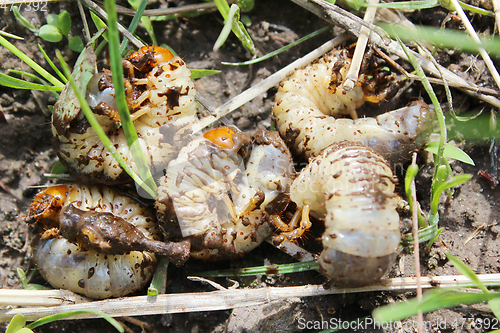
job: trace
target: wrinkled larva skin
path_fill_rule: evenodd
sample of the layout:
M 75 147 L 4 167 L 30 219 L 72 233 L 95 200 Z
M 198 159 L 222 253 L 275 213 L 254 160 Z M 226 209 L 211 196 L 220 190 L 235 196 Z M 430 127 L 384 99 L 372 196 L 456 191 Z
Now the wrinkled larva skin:
M 131 55 L 128 60 L 124 60 L 125 84 L 127 100 L 140 145 L 148 163 L 155 170 L 161 170 L 176 156 L 178 149 L 191 133 L 190 126 L 195 120 L 196 108 L 194 85 L 190 77 L 191 73 L 181 58 L 166 55 L 167 50 L 157 47 L 146 47 L 145 49 Z M 104 146 L 78 107 L 73 110 L 65 110 L 66 105 L 64 97 L 56 103 L 53 121 L 54 147 L 60 159 L 72 172 L 77 180 L 99 182 L 109 184 L 119 183 L 129 179 L 118 163 Z M 120 120 L 114 99 L 114 89 L 110 72 L 96 73 L 87 85 L 87 99 L 95 116 L 125 162 L 135 168 L 129 147 L 120 124 Z M 70 91 L 66 88 L 62 96 Z
M 380 152 L 387 158 L 398 160 L 399 156 L 394 155 L 395 150 L 401 152 L 400 156 L 408 156 L 408 152 L 420 147 L 424 140 L 417 136 L 428 128 L 430 120 L 428 106 L 422 102 L 415 102 L 407 107 L 372 118 L 357 119 L 355 110 L 366 102 L 379 102 L 395 89 L 396 84 L 384 82 L 389 77 L 373 78 L 366 82 L 367 76 L 373 74 L 368 65 L 368 72 L 362 67 L 357 85 L 351 90 L 345 92 L 341 85 L 345 78 L 351 62 L 348 49 L 332 51 L 319 61 L 299 70 L 280 84 L 275 100 L 273 112 L 278 130 L 293 152 L 308 158 L 316 156 L 325 148 L 332 144 L 344 141 L 359 142 Z M 377 83 L 386 88 L 378 93 L 373 88 Z M 340 115 L 350 114 L 354 119 L 336 119 Z M 370 52 L 365 59 L 372 59 Z
M 115 254 L 99 253 L 95 250 L 89 249 L 87 245 L 79 239 L 71 241 L 61 235 L 64 231 L 62 225 L 69 222 L 62 212 L 69 207 L 75 212 L 112 216 L 124 220 L 133 226 L 132 228 L 150 241 L 159 243 L 161 234 L 155 222 L 154 212 L 130 198 L 119 194 L 108 187 L 86 186 L 75 184 L 50 188 L 40 193 L 28 211 L 27 222 L 35 223 L 39 230 L 33 246 L 35 260 L 42 275 L 53 287 L 67 289 L 91 298 L 101 299 L 111 297 L 119 297 L 140 289 L 148 282 L 152 275 L 157 261 L 155 254 L 145 251 L 135 251 L 115 249 L 115 252 L 125 252 L 125 254 Z M 89 228 L 81 228 L 80 237 L 88 236 L 91 241 L 100 235 Z M 110 244 L 104 243 L 103 249 Z
M 325 220 L 325 231 L 323 235 L 323 251 L 318 259 L 323 273 L 336 284 L 353 287 L 371 284 L 380 278 L 393 265 L 400 240 L 399 217 L 396 209 L 399 198 L 394 193 L 395 185 L 397 181 L 383 156 L 371 149 L 358 144 L 344 144 L 328 146 L 318 157 L 312 159 L 307 167 L 300 173 L 291 186 L 290 196 L 300 209 L 308 205 L 312 214 Z
M 156 204 L 160 224 L 168 240 L 189 239 L 191 243 L 191 257 L 206 260 L 219 260 L 236 258 L 258 246 L 272 231 L 268 218 L 270 213 L 265 211 L 266 206 L 281 193 L 288 191 L 294 175 L 293 165 L 291 155 L 277 132 L 258 131 L 253 138 L 253 146 L 250 136 L 233 128 L 230 133 L 225 130 L 215 129 L 194 140 L 180 151 L 178 158 L 171 162 L 160 182 Z M 224 135 L 222 141 L 219 135 Z

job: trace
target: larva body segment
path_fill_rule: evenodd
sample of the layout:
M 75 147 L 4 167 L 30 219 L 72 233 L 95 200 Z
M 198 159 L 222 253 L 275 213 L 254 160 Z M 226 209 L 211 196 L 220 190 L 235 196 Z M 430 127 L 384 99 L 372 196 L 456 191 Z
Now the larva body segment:
M 70 290 L 84 295 L 90 298 L 101 299 L 112 297 L 120 297 L 140 289 L 145 286 L 152 276 L 156 262 L 156 258 L 154 254 L 147 252 L 132 251 L 125 255 L 110 255 L 100 254 L 91 250 L 85 250 L 63 238 L 52 238 L 36 242 L 34 248 L 34 257 L 41 274 L 54 288 L 60 288 Z
M 177 155 L 179 145 L 190 133 L 190 125 L 195 121 L 196 107 L 194 85 L 190 77 L 191 72 L 180 57 L 170 57 L 163 53 L 164 49 L 156 47 L 140 52 L 123 61 L 125 72 L 125 85 L 128 105 L 138 136 L 138 142 L 146 156 L 147 163 L 154 169 L 161 169 Z M 68 110 L 67 95 L 72 93 L 71 89 L 65 88 L 60 99 L 56 104 L 52 122 L 54 138 L 54 147 L 60 159 L 72 172 L 77 180 L 86 181 L 96 181 L 109 184 L 119 183 L 129 179 L 118 163 L 104 146 L 77 105 Z M 114 98 L 114 89 L 110 71 L 95 74 L 90 80 L 87 86 L 87 99 L 95 116 L 125 162 L 135 168 L 131 154 L 125 138 Z
M 273 112 L 278 130 L 293 151 L 308 158 L 316 156 L 325 148 L 334 143 L 347 142 L 359 142 L 380 152 L 389 160 L 398 160 L 408 152 L 421 146 L 424 140 L 417 136 L 428 128 L 430 120 L 428 106 L 422 102 L 415 102 L 407 107 L 386 113 L 375 118 L 357 118 L 355 110 L 366 102 L 377 102 L 387 97 L 397 84 L 386 82 L 389 78 L 384 76 L 369 65 L 363 66 L 357 83 L 352 90 L 345 91 L 342 86 L 351 62 L 349 52 L 345 49 L 332 51 L 319 61 L 299 70 L 280 84 L 275 100 Z M 338 115 L 350 114 L 354 119 L 338 119 Z M 365 58 L 365 62 L 371 63 L 373 57 L 370 52 Z M 382 87 L 380 91 L 374 90 L 378 84 Z
M 265 208 L 279 193 L 288 191 L 294 172 L 291 156 L 286 146 L 276 132 L 269 133 L 261 131 L 254 135 L 254 144 L 248 135 L 235 129 L 230 132 L 215 129 L 194 140 L 180 151 L 178 158 L 170 163 L 164 177 L 160 181 L 159 194 L 156 203 L 160 224 L 168 240 L 188 239 L 191 243 L 191 256 L 199 259 L 210 260 L 232 259 L 240 256 L 258 246 L 272 231 Z
M 309 164 L 299 175 L 292 184 L 290 192 L 291 198 L 301 210 L 307 206 L 314 215 L 325 220 L 325 231 L 323 235 L 323 250 L 319 258 L 321 269 L 326 276 L 337 284 L 354 287 L 372 283 L 384 275 L 394 262 L 395 254 L 400 241 L 399 216 L 396 210 L 398 198 L 394 193 L 396 179 L 393 175 L 390 167 L 382 156 L 370 148 L 357 144 L 345 144 L 329 146 L 318 156 L 312 159 Z
M 154 212 L 131 198 L 120 194 L 107 187 L 87 186 L 75 184 L 50 188 L 38 194 L 28 211 L 27 221 L 36 225 L 38 231 L 34 244 L 34 257 L 41 274 L 53 287 L 67 289 L 94 298 L 120 297 L 143 287 L 153 275 L 157 258 L 149 249 L 155 251 L 160 247 L 165 254 L 165 247 L 160 240 L 161 234 L 155 221 Z M 184 260 L 189 255 L 187 251 Z

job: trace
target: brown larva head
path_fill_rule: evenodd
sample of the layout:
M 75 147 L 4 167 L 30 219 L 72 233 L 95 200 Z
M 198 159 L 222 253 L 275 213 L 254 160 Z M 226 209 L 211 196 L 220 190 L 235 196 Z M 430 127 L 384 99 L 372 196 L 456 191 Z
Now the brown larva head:
M 32 224 L 45 220 L 51 220 L 56 218 L 60 209 L 67 197 L 68 190 L 70 189 L 66 186 L 55 186 L 46 189 L 36 195 L 34 200 L 28 209 L 28 213 L 25 222 Z
M 231 128 L 227 127 L 222 127 L 214 129 L 213 129 L 207 132 L 203 135 L 206 139 L 210 140 L 213 143 L 223 148 L 231 148 L 234 146 L 233 135 L 235 133 Z
M 162 47 L 156 46 L 143 46 L 137 51 L 132 53 L 128 58 L 128 59 L 134 66 L 138 71 L 143 72 L 149 72 L 153 66 L 154 67 L 160 63 L 166 62 L 174 58 L 174 55 L 167 49 Z

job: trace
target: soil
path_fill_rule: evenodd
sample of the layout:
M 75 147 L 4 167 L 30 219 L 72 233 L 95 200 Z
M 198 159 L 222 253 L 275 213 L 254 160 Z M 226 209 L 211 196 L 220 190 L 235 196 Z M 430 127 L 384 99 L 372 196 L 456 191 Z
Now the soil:
M 43 174 L 49 173 L 57 158 L 51 148 L 50 106 L 56 102 L 52 94 L 11 89 L 0 86 L 0 111 L 6 120 L 0 117 L 0 257 L 0 288 L 23 288 L 15 270 L 20 267 L 25 271 L 35 267 L 30 259 L 28 241 L 31 235 L 22 217 L 40 186 L 54 183 Z M 444 228 L 439 240 L 427 251 L 421 246 L 422 276 L 450 275 L 459 273 L 446 258 L 445 253 L 455 254 L 477 273 L 496 273 L 500 271 L 498 234 L 500 214 L 498 199 L 498 187 L 494 189 L 478 172 L 483 169 L 495 175 L 497 162 L 490 152 L 490 143 L 484 130 L 477 141 L 463 136 L 457 122 L 449 121 L 450 136 L 475 160 L 475 167 L 454 160 L 451 164 L 453 172 L 473 174 L 472 180 L 456 189 L 448 205 L 441 199 L 439 225 Z M 300 322 L 337 320 L 348 321 L 369 316 L 373 309 L 386 304 L 415 297 L 415 293 L 372 292 L 365 293 L 290 299 L 260 307 L 235 310 L 136 317 L 143 323 L 143 328 L 125 318 L 119 319 L 134 332 L 291 332 L 300 330 Z M 196 80 L 196 89 L 216 107 L 330 39 L 339 29 L 324 33 L 277 56 L 255 65 L 234 67 L 221 65 L 220 61 L 235 62 L 249 60 L 249 54 L 232 35 L 219 51 L 211 50 L 222 28 L 220 13 L 209 13 L 205 15 L 153 23 L 159 43 L 166 43 L 185 59 L 190 68 L 222 70 L 220 74 Z M 251 21 L 249 29 L 260 55 L 279 48 L 326 25 L 321 19 L 288 1 L 278 0 L 265 3 L 258 1 L 254 9 L 246 14 Z M 169 267 L 167 293 L 211 291 L 212 287 L 187 280 L 186 276 L 205 270 L 294 262 L 289 256 L 266 243 L 242 259 L 230 262 L 208 263 L 192 260 L 181 268 Z M 429 332 L 483 332 L 477 324 L 479 320 L 495 318 L 488 308 L 477 306 L 463 306 L 427 314 L 423 317 L 431 326 Z M 50 58 L 55 60 L 55 49 L 63 50 L 66 60 L 73 63 L 78 55 L 67 49 L 67 39 L 55 44 L 45 42 L 31 33 L 15 20 L 11 10 L 2 11 L 0 29 L 22 36 L 25 40 L 12 42 L 44 68 L 50 68 L 37 48 L 38 42 L 47 50 Z M 483 87 L 495 88 L 482 59 L 458 51 L 441 51 L 436 54 L 440 63 Z M 270 112 L 275 92 L 274 88 L 231 114 L 230 121 L 243 130 L 251 132 L 258 128 L 269 128 L 271 124 Z M 238 280 L 241 287 L 284 286 L 325 283 L 325 279 L 316 271 L 295 274 L 242 278 Z M 21 11 L 35 27 L 45 24 L 46 14 L 67 10 L 73 18 L 72 34 L 81 34 L 82 25 L 77 6 L 72 2 L 47 4 L 47 12 Z M 92 332 L 114 331 L 103 320 L 69 320 L 38 327 L 35 332 L 69 331 Z M 460 28 L 460 24 L 442 8 L 406 13 L 413 23 Z M 421 170 L 417 179 L 418 198 L 424 211 L 428 211 L 430 185 L 433 169 L 431 162 L 422 153 Z M 403 249 L 389 277 L 414 276 L 412 250 Z M 484 109 L 483 114 L 489 115 L 491 107 L 453 89 L 454 104 L 458 109 L 474 111 Z M 31 72 L 30 68 L 4 49 L 0 47 L 1 71 L 16 69 Z M 420 84 L 413 83 L 391 105 L 398 108 L 414 97 L 428 98 Z M 478 31 L 494 33 L 494 19 L 471 14 L 472 22 Z M 317 244 L 319 235 L 310 235 L 303 243 Z M 437 95 L 444 104 L 444 90 L 436 85 Z M 146 42 L 150 41 L 143 29 L 137 32 Z M 33 283 L 46 284 L 39 275 L 35 275 Z M 229 287 L 231 282 L 218 278 L 219 283 Z M 154 1 L 153 6 L 165 6 L 164 2 Z M 126 26 L 131 18 L 123 17 Z M 182 1 L 174 1 L 174 5 L 183 5 Z M 371 332 L 373 328 L 357 330 Z M 310 331 L 322 330 L 313 327 Z

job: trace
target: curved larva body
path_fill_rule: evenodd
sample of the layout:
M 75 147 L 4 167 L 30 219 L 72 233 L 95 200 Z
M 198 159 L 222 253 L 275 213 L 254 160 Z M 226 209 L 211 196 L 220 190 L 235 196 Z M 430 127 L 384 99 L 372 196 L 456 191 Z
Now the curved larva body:
M 355 110 L 367 101 L 374 102 L 379 101 L 386 97 L 389 88 L 377 95 L 373 93 L 372 82 L 366 82 L 366 77 L 372 73 L 361 74 L 358 80 L 358 84 L 351 90 L 345 91 L 341 85 L 350 66 L 350 60 L 346 50 L 334 50 L 317 62 L 297 71 L 291 76 L 280 84 L 275 100 L 273 111 L 279 132 L 295 153 L 311 157 L 316 156 L 325 148 L 334 143 L 339 143 L 344 141 L 353 142 L 359 142 L 380 152 L 387 158 L 396 151 L 403 154 L 418 147 L 417 135 L 425 129 L 429 120 L 429 113 L 428 106 L 422 102 L 416 102 L 407 107 L 381 115 L 375 118 L 347 119 L 338 119 L 334 116 L 345 114 L 356 115 Z
M 152 66 L 141 69 L 149 71 L 146 73 L 140 72 L 128 61 L 124 61 L 126 78 L 125 83 L 129 107 L 138 136 L 138 142 L 146 155 L 148 164 L 154 168 L 161 169 L 176 156 L 178 150 L 177 146 L 190 132 L 189 125 L 194 122 L 196 113 L 195 90 L 194 85 L 190 77 L 191 72 L 180 57 L 160 58 L 161 62 L 157 63 L 152 60 L 157 51 L 141 54 Z M 74 174 L 77 179 L 86 181 L 91 180 L 106 183 L 118 183 L 129 178 L 100 140 L 78 107 L 73 110 L 65 110 L 66 106 L 64 97 L 56 103 L 53 119 L 54 146 L 61 160 Z M 125 162 L 135 168 L 129 147 L 119 122 L 120 120 L 114 100 L 114 91 L 110 72 L 94 74 L 87 87 L 87 99 L 97 119 Z M 137 62 L 137 56 L 129 58 Z M 66 94 L 66 89 L 62 95 Z
M 323 250 L 319 258 L 320 266 L 325 275 L 337 284 L 355 287 L 372 283 L 378 279 L 392 266 L 400 240 L 399 223 L 399 216 L 396 210 L 398 198 L 394 193 L 396 181 L 389 166 L 383 157 L 371 149 L 360 145 L 344 144 L 330 146 L 318 156 L 312 159 L 309 164 L 293 182 L 290 192 L 291 199 L 301 208 L 308 205 L 311 211 L 319 217 L 325 219 L 325 231 L 323 237 Z
M 35 244 L 34 257 L 40 272 L 45 279 L 55 288 L 67 289 L 94 299 L 102 299 L 112 297 L 121 297 L 144 287 L 153 275 L 156 262 L 156 258 L 154 254 L 146 252 L 133 251 L 125 255 L 110 255 L 100 254 L 92 250 L 84 250 L 78 245 L 73 244 L 64 238 L 53 238 L 45 240 L 40 240 Z
M 180 151 L 178 158 L 170 163 L 165 175 L 160 181 L 159 194 L 156 203 L 160 224 L 168 239 L 187 238 L 191 243 L 191 256 L 207 260 L 231 259 L 242 255 L 259 245 L 272 231 L 268 221 L 268 215 L 264 210 L 268 203 L 274 199 L 278 194 L 288 190 L 294 172 L 290 153 L 276 132 L 268 133 L 260 132 L 254 136 L 254 145 L 252 149 L 250 137 L 244 133 L 235 130 L 231 135 L 231 144 L 226 144 L 227 141 L 214 141 L 210 132 L 204 136 L 194 140 Z M 251 149 L 246 164 L 242 156 L 247 149 Z
M 40 211 L 37 199 L 28 212 L 28 220 L 33 220 L 46 230 L 42 235 L 38 235 L 34 245 L 34 257 L 41 274 L 53 287 L 67 289 L 94 298 L 120 297 L 141 288 L 148 282 L 152 275 L 157 261 L 155 254 L 145 251 L 135 251 L 115 249 L 115 252 L 127 252 L 124 254 L 116 254 L 108 247 L 116 245 L 106 242 L 100 245 L 109 253 L 100 253 L 94 249 L 89 249 L 88 245 L 79 238 L 71 241 L 64 237 L 63 225 L 68 223 L 71 218 L 66 217 L 62 212 L 71 208 L 74 212 L 83 214 L 85 212 L 100 214 L 107 212 L 110 216 L 121 218 L 136 228 L 146 238 L 152 240 L 159 240 L 161 234 L 155 222 L 154 212 L 128 197 L 120 195 L 112 189 L 106 187 L 88 186 L 71 184 L 56 188 L 64 201 L 51 201 L 52 194 L 49 189 L 36 196 L 45 195 L 46 201 L 52 210 L 44 208 Z M 88 225 L 79 229 L 81 238 L 86 236 L 92 241 L 100 237 L 100 233 Z

